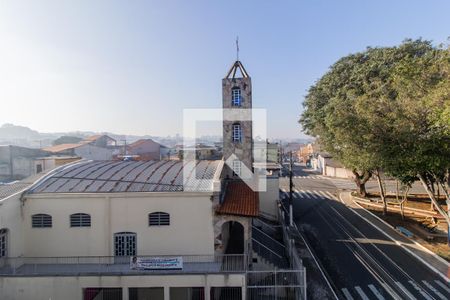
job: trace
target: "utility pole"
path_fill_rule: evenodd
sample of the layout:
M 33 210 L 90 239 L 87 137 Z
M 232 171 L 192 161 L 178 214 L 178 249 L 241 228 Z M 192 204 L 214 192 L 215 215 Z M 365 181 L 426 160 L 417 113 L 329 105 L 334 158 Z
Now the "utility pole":
M 293 166 L 292 151 L 290 151 L 290 155 L 289 172 L 289 208 L 290 226 L 293 227 L 293 194 Z

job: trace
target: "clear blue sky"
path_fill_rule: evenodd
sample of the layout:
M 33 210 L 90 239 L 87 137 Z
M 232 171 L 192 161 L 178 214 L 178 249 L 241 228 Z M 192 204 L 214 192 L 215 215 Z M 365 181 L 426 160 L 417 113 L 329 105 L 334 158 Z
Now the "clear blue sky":
M 308 88 L 340 57 L 373 46 L 396 45 L 404 39 L 421 37 L 437 43 L 446 42 L 450 32 L 450 1 L 417 0 L 331 1 L 310 0 L 284 1 L 219 1 L 213 0 L 143 1 L 9 1 L 0 1 L 0 124 L 7 122 L 28 126 L 43 132 L 78 130 L 106 131 L 129 134 L 171 135 L 182 132 L 182 108 L 216 108 L 221 106 L 221 80 L 235 58 L 235 36 L 239 35 L 241 60 L 252 77 L 254 107 L 267 108 L 269 119 L 268 137 L 299 137 L 301 133 L 297 120 L 302 108 L 301 103 Z

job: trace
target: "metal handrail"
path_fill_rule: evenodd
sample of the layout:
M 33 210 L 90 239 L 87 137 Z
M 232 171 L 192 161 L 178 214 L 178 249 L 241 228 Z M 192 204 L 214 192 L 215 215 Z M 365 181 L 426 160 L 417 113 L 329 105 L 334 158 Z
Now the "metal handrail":
M 247 266 L 247 254 L 225 254 L 223 255 L 180 255 L 136 256 L 140 258 L 148 258 L 181 257 L 183 260 L 183 268 L 180 270 L 136 270 L 130 268 L 130 264 L 131 256 L 81 256 L 59 257 L 6 257 L 0 258 L 0 275 L 13 276 L 38 275 L 57 275 L 64 274 L 68 275 L 87 274 L 105 274 L 118 273 L 122 274 L 139 273 L 207 273 L 217 273 L 246 272 Z
M 279 258 L 283 259 L 282 258 L 282 256 L 273 251 L 269 248 L 264 245 L 258 241 L 254 239 L 251 240 L 256 243 L 260 246 L 261 246 L 271 253 Z
M 281 247 L 285 248 L 285 245 L 276 240 L 272 237 L 266 233 L 256 227 L 253 227 L 251 228 L 262 234 L 268 238 L 273 242 L 277 244 Z

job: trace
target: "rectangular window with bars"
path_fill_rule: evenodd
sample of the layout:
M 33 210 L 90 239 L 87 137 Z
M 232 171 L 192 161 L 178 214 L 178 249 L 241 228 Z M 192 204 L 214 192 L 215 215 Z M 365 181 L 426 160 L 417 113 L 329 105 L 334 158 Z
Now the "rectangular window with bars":
M 1 229 L 0 232 L 0 257 L 6 257 L 7 251 L 7 230 L 5 229 Z
M 241 106 L 241 90 L 239 88 L 235 88 L 233 89 L 232 90 L 232 105 L 235 106 Z
M 155 212 L 149 214 L 149 226 L 166 226 L 170 225 L 170 216 L 168 213 L 162 212 Z
M 239 124 L 233 124 L 232 131 L 232 136 L 233 142 L 237 142 L 240 143 L 242 139 L 242 134 L 241 125 Z
M 46 214 L 36 214 L 32 216 L 32 227 L 35 228 L 48 228 L 52 227 L 52 218 L 50 215 Z
M 232 168 L 233 166 L 233 171 L 235 175 L 240 176 L 241 174 L 241 161 L 237 160 L 234 160 L 233 163 Z
M 78 213 L 70 215 L 70 226 L 73 227 L 91 227 L 91 216 L 88 214 L 81 213 Z

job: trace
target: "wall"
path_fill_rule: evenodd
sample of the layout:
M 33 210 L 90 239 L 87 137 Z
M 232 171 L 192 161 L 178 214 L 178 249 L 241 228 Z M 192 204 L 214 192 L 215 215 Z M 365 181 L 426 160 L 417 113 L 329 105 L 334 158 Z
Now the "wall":
M 85 159 L 94 160 L 111 160 L 113 155 L 112 152 L 114 152 L 110 149 L 103 148 L 95 146 L 89 144 L 85 144 L 85 145 L 75 148 L 74 151 L 75 155 L 81 157 Z
M 267 191 L 263 192 L 259 192 L 259 204 L 260 210 L 266 217 L 270 217 L 275 220 L 277 220 L 277 214 L 278 210 L 277 201 L 279 198 L 279 176 L 267 176 L 266 187 Z
M 326 166 L 325 174 L 324 175 L 333 177 L 344 178 L 353 178 L 353 176 L 354 176 L 350 170 L 344 168 L 340 168 L 328 166 Z
M 113 245 L 113 233 L 127 231 L 137 233 L 137 255 L 214 255 L 214 242 L 212 212 L 212 203 L 208 194 L 172 193 L 146 193 L 84 194 L 36 194 L 27 196 L 24 209 L 24 229 L 26 256 L 114 256 Z M 52 215 L 53 219 L 53 228 L 31 228 L 31 214 L 44 213 Z M 148 212 L 162 211 L 170 214 L 170 226 L 148 226 Z M 91 215 L 91 227 L 85 228 L 70 228 L 69 216 L 74 213 L 87 213 Z
M 21 201 L 20 203 L 21 191 L 0 201 L 0 229 L 4 228 L 8 229 L 7 242 L 7 256 L 13 257 L 17 257 L 23 255 L 24 251 L 24 242 L 23 225 L 21 211 Z
M 217 274 L 201 275 L 159 275 L 151 276 L 101 276 L 55 277 L 0 277 L 0 299 L 5 300 L 57 300 L 61 299 L 68 300 L 79 300 L 83 299 L 82 289 L 90 287 L 122 287 L 123 300 L 128 300 L 128 287 L 163 287 L 165 294 L 165 300 L 170 300 L 169 292 L 171 287 L 188 287 L 203 286 L 208 292 L 210 287 L 226 286 L 245 287 L 245 275 L 241 274 L 229 274 L 229 275 Z M 205 292 L 205 300 L 209 300 L 209 293 Z M 245 299 L 245 289 L 243 289 L 243 295 L 242 299 Z

